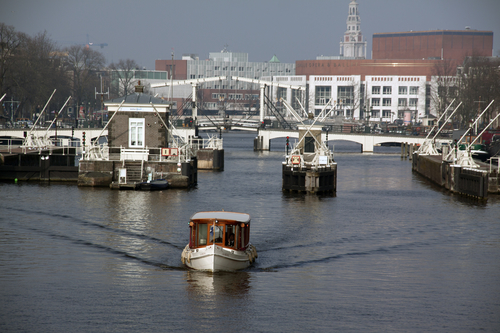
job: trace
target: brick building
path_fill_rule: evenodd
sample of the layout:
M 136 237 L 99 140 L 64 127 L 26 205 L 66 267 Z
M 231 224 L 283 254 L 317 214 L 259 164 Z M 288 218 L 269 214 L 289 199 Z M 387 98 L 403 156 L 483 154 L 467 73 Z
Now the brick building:
M 468 30 L 444 30 L 409 32 L 383 33 L 377 33 L 373 34 L 372 45 L 372 59 L 396 60 L 403 59 L 425 59 L 452 60 L 453 62 L 462 63 L 467 56 L 482 56 L 491 57 L 493 50 L 493 31 L 481 31 L 466 29 Z
M 118 110 L 118 112 L 109 123 L 108 128 L 108 143 L 110 147 L 122 147 L 132 149 L 158 148 L 167 146 L 167 131 L 163 123 L 167 121 L 168 102 L 162 99 L 156 98 L 146 94 L 140 93 L 135 93 L 126 96 L 106 101 L 104 104 L 107 106 L 110 118 Z M 159 118 L 150 103 L 153 103 L 157 110 L 159 115 L 163 118 L 163 122 Z M 122 101 L 124 102 L 119 110 L 118 109 Z

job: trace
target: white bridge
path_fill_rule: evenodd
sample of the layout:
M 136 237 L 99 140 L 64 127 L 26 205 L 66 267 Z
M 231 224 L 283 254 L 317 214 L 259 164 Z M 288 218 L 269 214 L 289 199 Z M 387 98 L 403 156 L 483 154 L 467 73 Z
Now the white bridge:
M 415 145 L 418 144 L 422 145 L 426 137 L 406 136 L 375 134 L 349 133 L 332 133 L 328 132 L 328 141 L 344 140 L 354 142 L 361 144 L 361 152 L 373 152 L 373 147 L 378 146 L 384 143 L 406 143 Z M 287 137 L 299 139 L 299 130 L 285 130 L 263 129 L 259 129 L 257 137 L 261 142 L 261 150 L 269 150 L 270 144 L 270 140 L 277 138 Z M 321 135 L 321 140 L 326 141 L 327 132 L 323 132 Z
M 344 140 L 359 143 L 361 146 L 361 152 L 373 152 L 373 147 L 386 143 L 405 143 L 417 145 L 418 144 L 422 145 L 426 138 L 423 137 L 400 135 L 368 134 L 358 133 L 334 133 L 328 132 L 328 141 Z M 299 135 L 298 130 L 265 129 L 260 128 L 240 126 L 233 124 L 231 128 L 233 129 L 257 131 L 257 138 L 262 141 L 261 150 L 270 150 L 270 140 L 278 138 L 290 137 L 298 139 Z M 102 129 L 96 128 L 75 128 L 73 137 L 82 141 L 84 131 L 87 145 L 101 134 Z M 19 138 L 24 138 L 24 133 L 29 131 L 29 129 L 4 129 L 0 131 L 0 136 L 9 136 Z M 190 136 L 194 136 L 195 132 L 194 128 L 182 128 L 176 128 L 176 130 L 186 141 Z M 72 138 L 72 128 L 62 128 L 57 130 L 57 134 L 58 138 Z M 56 135 L 56 130 L 52 129 L 47 134 L 52 137 Z M 326 132 L 323 132 L 321 137 L 322 141 L 326 141 Z M 205 127 L 201 126 L 199 130 L 212 129 L 212 127 Z M 41 134 L 45 132 L 45 128 L 38 131 Z M 107 128 L 102 134 L 103 136 L 107 135 Z M 440 141 L 451 141 L 443 139 Z

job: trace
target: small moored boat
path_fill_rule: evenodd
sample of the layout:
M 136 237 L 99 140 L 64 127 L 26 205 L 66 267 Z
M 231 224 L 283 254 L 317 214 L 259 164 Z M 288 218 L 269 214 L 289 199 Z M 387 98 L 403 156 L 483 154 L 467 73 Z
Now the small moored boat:
M 169 185 L 168 181 L 165 179 L 156 179 L 154 180 L 148 181 L 140 183 L 138 187 L 141 190 L 149 191 L 162 190 L 167 189 Z
M 206 212 L 198 212 L 192 216 L 189 223 L 190 231 L 190 238 L 189 243 L 184 249 L 181 256 L 182 263 L 188 267 L 196 270 L 219 271 L 233 271 L 247 268 L 257 257 L 257 252 L 255 247 L 249 242 L 250 230 L 250 215 L 245 213 L 218 211 L 208 211 Z

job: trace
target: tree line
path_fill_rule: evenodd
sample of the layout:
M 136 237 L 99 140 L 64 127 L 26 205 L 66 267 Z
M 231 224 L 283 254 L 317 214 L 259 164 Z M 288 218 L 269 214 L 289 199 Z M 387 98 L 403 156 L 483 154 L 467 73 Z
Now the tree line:
M 109 87 L 111 82 L 109 74 L 111 70 L 118 70 L 125 74 L 117 78 L 125 88 L 119 90 L 120 85 L 113 85 L 107 98 L 113 98 L 131 92 L 132 84 L 130 72 L 138 67 L 137 63 L 133 60 L 121 60 L 116 63 L 112 63 L 107 66 L 104 55 L 86 45 L 73 45 L 61 48 L 49 38 L 46 31 L 30 36 L 22 32 L 16 31 L 14 27 L 0 22 L 0 97 L 5 94 L 4 100 L 0 104 L 0 114 L 5 118 L 32 118 L 43 109 L 53 91 L 57 90 L 46 110 L 58 112 L 70 95 L 72 97 L 68 105 L 73 107 L 74 113 L 82 106 L 87 113 L 101 109 L 101 99 L 95 94 L 100 88 L 102 79 L 103 87 Z
M 488 109 L 485 113 L 480 123 L 487 125 L 490 120 L 498 114 L 500 106 L 500 58 L 496 57 L 489 57 L 471 56 L 466 58 L 462 64 L 457 64 L 445 59 L 439 64 L 435 66 L 435 77 L 437 81 L 431 94 L 433 100 L 437 110 L 437 117 L 441 115 L 454 98 L 455 102 L 451 108 L 452 110 L 461 102 L 462 104 L 455 114 L 454 121 L 458 124 L 460 128 L 468 128 L 483 110 L 489 105 L 491 101 L 495 101 Z

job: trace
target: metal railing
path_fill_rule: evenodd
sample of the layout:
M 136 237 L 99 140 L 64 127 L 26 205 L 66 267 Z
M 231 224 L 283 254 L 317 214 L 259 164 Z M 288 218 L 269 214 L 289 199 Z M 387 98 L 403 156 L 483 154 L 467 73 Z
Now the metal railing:
M 91 146 L 84 146 L 83 160 L 118 160 L 155 161 L 162 162 L 167 161 L 184 162 L 189 160 L 196 155 L 198 150 L 202 149 L 223 150 L 223 139 L 219 138 L 215 135 L 205 138 L 196 138 L 190 137 L 187 143 L 178 138 L 174 137 L 169 147 L 175 149 L 175 154 L 167 155 L 162 155 L 162 148 L 157 147 L 151 148 L 150 147 L 140 148 L 110 147 L 106 144 Z M 114 159 L 110 151 L 120 152 Z

